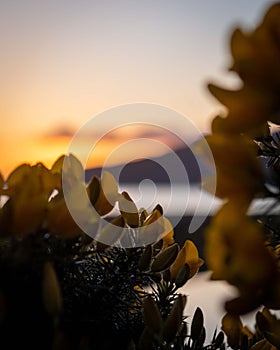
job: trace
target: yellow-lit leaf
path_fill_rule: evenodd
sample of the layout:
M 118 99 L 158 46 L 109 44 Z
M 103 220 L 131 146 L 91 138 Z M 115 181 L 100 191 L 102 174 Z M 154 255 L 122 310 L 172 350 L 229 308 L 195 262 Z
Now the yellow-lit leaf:
M 53 164 L 51 168 L 51 172 L 54 173 L 56 173 L 61 174 L 62 172 L 64 160 L 66 156 L 65 155 L 61 155 L 60 157 L 56 159 L 56 160 Z
M 139 231 L 139 240 L 138 245 L 145 245 L 151 243 L 153 243 L 159 240 L 160 240 L 161 236 L 164 231 L 164 228 L 163 217 L 160 212 L 156 209 L 152 211 L 152 212 L 145 220 L 143 223 L 143 226 L 140 227 L 138 233 Z
M 119 204 L 119 208 L 122 215 L 125 219 L 127 223 L 130 227 L 134 227 L 134 228 L 139 226 L 139 217 L 138 210 L 135 204 L 127 192 L 122 192 L 121 196 L 119 196 L 119 201 L 118 199 Z
M 140 210 L 139 208 L 139 213 L 140 225 L 142 226 L 144 222 L 148 216 L 148 212 L 143 208 L 141 208 Z
M 251 350 L 274 350 L 271 345 L 266 339 L 263 339 L 259 341 L 253 345 L 250 349 Z
M 116 181 L 114 177 L 110 172 L 104 171 L 101 176 L 101 186 L 99 195 L 94 205 L 94 206 L 98 213 L 102 216 L 107 214 L 113 210 L 115 203 L 118 199 L 119 195 L 118 190 L 118 186 Z
M 94 205 L 96 202 L 99 196 L 100 192 L 101 184 L 100 186 L 100 181 L 97 177 L 93 176 L 89 184 L 87 186 L 87 190 L 91 204 Z
M 227 314 L 223 317 L 222 322 L 222 329 L 225 333 L 226 334 L 229 346 L 233 348 L 240 346 L 240 344 L 242 333 L 242 323 L 239 317 L 228 314 Z
M 63 160 L 62 170 L 63 172 L 63 181 L 67 181 L 67 178 L 72 180 L 71 181 L 75 180 L 76 181 L 82 181 L 83 179 L 84 170 L 82 165 L 80 161 L 72 154 L 70 154 L 63 157 L 63 159 L 59 160 L 58 159 L 58 163 L 56 167 L 58 170 L 61 165 L 61 161 Z
M 190 274 L 189 278 L 192 278 L 197 272 L 199 268 L 204 262 L 199 256 L 198 251 L 194 243 L 190 240 L 186 240 L 184 245 L 171 267 L 171 276 L 173 280 L 175 279 L 180 269 L 187 263 L 190 269 Z
M 47 218 L 47 226 L 50 233 L 60 236 L 65 237 L 75 237 L 81 234 L 81 228 L 77 224 L 70 213 L 68 208 L 62 195 L 58 195 L 50 201 L 48 205 Z
M 31 170 L 31 166 L 28 164 L 25 163 L 20 165 L 11 172 L 8 177 L 6 182 L 9 188 L 15 188 L 19 186 L 23 185 L 23 182 L 28 175 L 30 174 Z
M 166 217 L 162 216 L 163 220 L 164 231 L 161 236 L 161 237 L 163 241 L 163 247 L 166 247 L 174 243 L 174 232 L 173 227 L 171 223 Z
M 106 245 L 111 246 L 118 241 L 121 237 L 125 226 L 125 222 L 122 216 L 120 215 L 113 219 L 107 224 L 104 227 L 99 234 L 97 238 L 98 241 L 105 244 Z

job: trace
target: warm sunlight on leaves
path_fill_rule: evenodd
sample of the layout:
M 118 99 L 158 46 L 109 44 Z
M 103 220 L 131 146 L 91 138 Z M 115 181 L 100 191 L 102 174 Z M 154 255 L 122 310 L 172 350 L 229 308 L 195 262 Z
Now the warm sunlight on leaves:
M 175 279 L 181 268 L 187 263 L 190 269 L 189 275 L 189 278 L 193 277 L 198 271 L 199 267 L 203 265 L 204 261 L 199 257 L 199 254 L 197 248 L 193 242 L 189 240 L 186 240 L 184 245 L 180 251 L 176 259 L 172 265 L 170 270 L 172 279 Z

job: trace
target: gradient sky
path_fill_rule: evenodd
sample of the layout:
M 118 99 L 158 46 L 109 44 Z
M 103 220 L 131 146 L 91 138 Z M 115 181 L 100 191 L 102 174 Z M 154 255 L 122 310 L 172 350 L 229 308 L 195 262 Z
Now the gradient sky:
M 231 30 L 235 27 L 252 28 L 260 19 L 265 9 L 275 1 L 255 0 L 126 0 L 43 0 L 0 0 L 0 108 L 1 124 L 0 135 L 1 157 L 0 171 L 6 174 L 22 161 L 35 162 L 40 160 L 49 165 L 62 153 L 66 152 L 73 133 L 94 115 L 115 106 L 135 102 L 150 102 L 167 106 L 189 117 L 202 132 L 208 131 L 211 119 L 221 106 L 206 91 L 206 82 L 215 81 L 229 85 L 236 84 L 237 80 L 227 69 L 230 64 L 228 43 Z M 96 158 L 96 165 L 101 162 L 105 148 L 101 147 L 100 156 Z M 117 140 L 113 136 L 111 144 Z

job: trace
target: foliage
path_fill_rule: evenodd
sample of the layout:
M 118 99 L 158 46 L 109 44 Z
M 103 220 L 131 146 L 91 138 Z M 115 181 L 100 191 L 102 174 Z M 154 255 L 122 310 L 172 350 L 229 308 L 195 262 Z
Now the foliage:
M 209 83 L 209 90 L 227 109 L 226 115 L 214 118 L 212 122 L 212 134 L 206 137 L 215 158 L 217 173 L 217 195 L 224 200 L 224 204 L 213 218 L 206 232 L 206 258 L 208 266 L 213 272 L 211 278 L 224 280 L 236 287 L 238 294 L 236 298 L 225 303 L 226 314 L 222 322 L 222 328 L 226 334 L 228 345 L 234 349 L 275 349 L 280 347 L 280 334 L 279 321 L 271 310 L 280 310 L 279 232 L 279 202 L 280 198 L 279 165 L 279 137 L 277 133 L 280 123 L 280 106 L 279 102 L 280 84 L 280 3 L 275 3 L 267 11 L 259 26 L 251 32 L 246 33 L 237 28 L 232 34 L 230 44 L 233 63 L 230 69 L 238 75 L 241 81 L 240 88 L 233 90 L 224 89 Z M 265 214 L 255 218 L 247 214 L 256 199 L 270 199 L 272 204 Z M 250 331 L 242 325 L 240 316 L 256 309 L 256 331 Z M 269 169 L 265 171 L 263 165 L 264 160 Z
M 71 155 L 59 157 L 50 170 L 40 163 L 35 165 L 21 164 L 4 180 L 1 176 L 0 192 L 4 203 L 0 210 L 0 338 L 2 343 L 9 344 L 9 348 L 21 348 L 26 346 L 30 349 L 110 349 L 114 348 L 129 349 L 217 349 L 223 346 L 222 334 L 214 335 L 212 344 L 206 347 L 202 311 L 197 309 L 189 333 L 187 320 L 184 311 L 187 298 L 177 291 L 197 273 L 203 263 L 193 242 L 187 240 L 182 248 L 174 242 L 172 225 L 164 216 L 161 206 L 157 205 L 149 215 L 145 209 L 138 209 L 127 192 L 119 193 L 117 184 L 112 175 L 106 172 L 99 178 L 93 177 L 87 185 L 82 180 L 83 169 L 78 159 Z M 77 212 L 90 229 L 90 234 L 84 232 L 72 217 L 67 205 L 63 181 Z M 82 190 L 87 194 L 86 199 L 81 195 Z

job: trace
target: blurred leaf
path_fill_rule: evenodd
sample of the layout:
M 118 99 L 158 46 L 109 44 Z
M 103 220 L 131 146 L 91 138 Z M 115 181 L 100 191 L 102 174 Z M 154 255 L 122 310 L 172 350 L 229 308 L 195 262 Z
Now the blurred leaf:
M 47 311 L 50 315 L 55 316 L 61 311 L 62 307 L 62 298 L 60 286 L 57 277 L 56 273 L 53 266 L 51 262 L 46 262 L 43 267 L 43 271 L 42 292 L 43 302 L 45 307 Z
M 74 155 L 70 153 L 69 155 L 64 156 L 63 161 L 63 165 L 62 169 L 63 173 L 63 177 L 72 177 L 70 178 L 80 181 L 83 181 L 84 169 L 80 161 Z M 56 166 L 58 167 L 61 165 L 59 164 Z
M 58 195 L 51 200 L 48 204 L 47 219 L 47 226 L 50 233 L 60 236 L 65 237 L 73 237 L 78 236 L 81 232 L 81 228 L 77 225 L 72 216 L 69 212 L 68 208 L 62 195 Z
M 253 345 L 250 349 L 251 350 L 273 350 L 273 349 L 269 343 L 266 339 L 263 339 L 259 341 Z
M 227 337 L 228 344 L 233 348 L 237 347 L 240 345 L 242 334 L 242 323 L 239 316 L 237 316 L 231 315 L 227 313 L 223 318 L 222 321 L 222 329 L 225 333 Z
M 192 278 L 197 272 L 199 268 L 204 262 L 203 260 L 199 258 L 198 250 L 193 242 L 189 240 L 186 240 L 184 245 L 171 267 L 171 276 L 174 281 L 180 269 L 187 263 L 190 269 L 190 274 L 189 278 Z
M 0 212 L 0 237 L 3 238 L 10 236 L 12 228 L 13 216 L 13 212 L 12 203 L 11 199 L 8 199 L 7 201 L 1 209 Z
M 132 340 L 131 340 L 128 345 L 128 346 L 127 350 L 136 350 L 136 346 L 134 341 Z
M 87 186 L 87 190 L 91 204 L 94 206 L 99 196 L 100 192 L 101 184 L 100 186 L 100 181 L 97 177 L 93 176 L 89 184 Z
M 146 326 L 143 331 L 140 337 L 138 344 L 138 349 L 141 350 L 154 350 L 155 348 L 153 344 L 153 336 L 147 326 Z
M 264 336 L 269 343 L 270 343 L 278 349 L 280 348 L 280 335 L 279 333 L 265 332 L 264 331 Z
M 0 291 L 0 327 L 1 325 L 1 324 L 4 320 L 6 316 L 7 310 L 7 305 L 6 298 L 1 288 Z
M 110 246 L 114 245 L 121 237 L 125 226 L 125 222 L 122 216 L 120 215 L 113 219 L 107 224 L 105 225 L 99 234 L 97 238 L 98 241 L 107 245 Z
M 69 350 L 71 349 L 70 344 L 69 338 L 65 335 L 65 333 L 61 331 L 57 331 L 54 337 L 53 346 L 52 350 Z
M 0 171 L 0 191 L 3 187 L 4 185 L 4 181 L 5 182 L 3 177 Z M 1 195 L 1 191 L 0 193 Z
M 118 199 L 119 195 L 118 190 L 118 186 L 116 181 L 114 177 L 110 172 L 104 171 L 101 175 L 100 183 L 101 185 L 99 195 L 94 205 L 95 208 L 100 215 L 103 216 L 111 212 L 114 207 L 115 203 Z
M 272 329 L 272 325 L 270 321 L 268 319 L 262 312 L 258 311 L 256 315 L 256 323 L 258 327 L 258 329 L 262 332 L 260 333 L 268 332 Z
M 20 165 L 11 172 L 8 177 L 6 182 L 9 188 L 16 188 L 19 186 L 23 185 L 23 182 L 28 175 L 30 174 L 31 170 L 31 166 L 28 164 L 25 163 Z
M 51 172 L 54 173 L 62 174 L 60 173 L 62 173 L 63 163 L 66 156 L 64 155 L 62 155 L 56 159 L 51 168 Z

